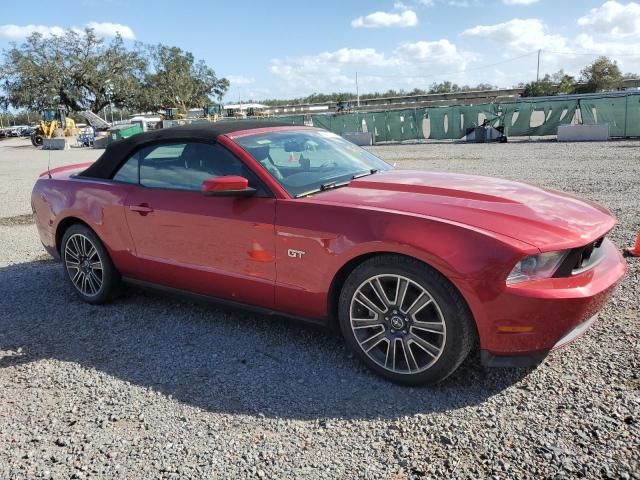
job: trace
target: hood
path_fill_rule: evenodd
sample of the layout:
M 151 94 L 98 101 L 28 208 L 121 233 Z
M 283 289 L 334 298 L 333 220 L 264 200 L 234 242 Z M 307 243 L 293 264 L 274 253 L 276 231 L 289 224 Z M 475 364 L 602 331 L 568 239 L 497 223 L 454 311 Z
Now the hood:
M 378 173 L 352 181 L 347 187 L 327 191 L 313 197 L 313 201 L 335 203 L 388 210 L 437 218 L 471 226 L 514 238 L 544 250 L 571 248 L 584 245 L 607 233 L 615 224 L 615 220 L 607 209 L 594 203 L 565 193 L 498 178 L 435 172 L 392 170 Z

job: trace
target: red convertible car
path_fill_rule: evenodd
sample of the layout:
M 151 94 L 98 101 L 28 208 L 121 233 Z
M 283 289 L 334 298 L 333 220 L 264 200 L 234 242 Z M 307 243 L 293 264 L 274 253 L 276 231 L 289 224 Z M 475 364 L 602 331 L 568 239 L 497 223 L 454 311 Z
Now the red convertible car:
M 51 254 L 61 258 L 66 277 L 82 300 L 96 304 L 108 301 L 122 281 L 149 286 L 340 327 L 347 343 L 371 369 L 391 380 L 407 384 L 434 383 L 455 371 L 471 350 L 479 347 L 483 363 L 490 366 L 523 366 L 539 363 L 549 351 L 568 344 L 587 330 L 627 268 L 621 256 L 606 235 L 616 223 L 608 210 L 594 203 L 559 192 L 501 179 L 457 174 L 396 170 L 370 153 L 336 135 L 316 128 L 247 121 L 232 121 L 146 132 L 110 145 L 95 163 L 58 168 L 42 174 L 33 188 L 32 205 L 42 243 Z

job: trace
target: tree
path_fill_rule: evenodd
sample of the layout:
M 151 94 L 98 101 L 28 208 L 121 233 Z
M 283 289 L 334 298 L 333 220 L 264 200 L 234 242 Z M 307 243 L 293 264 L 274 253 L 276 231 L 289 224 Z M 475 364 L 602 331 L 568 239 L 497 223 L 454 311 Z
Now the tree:
M 460 87 L 456 84 L 449 81 L 445 81 L 440 83 L 432 83 L 429 89 L 429 94 L 435 94 L 450 93 L 460 91 Z
M 562 94 L 569 94 L 575 92 L 575 78 L 566 74 L 561 70 L 551 75 L 547 74 L 541 80 L 522 85 L 524 88 L 523 96 L 526 97 L 551 96 Z
M 144 93 L 141 98 L 141 109 L 155 111 L 168 108 L 177 108 L 185 112 L 190 108 L 203 107 L 212 101 L 210 97 L 215 96 L 219 101 L 229 87 L 229 81 L 224 78 L 219 79 L 213 70 L 201 60 L 196 62 L 192 53 L 184 51 L 177 47 L 171 47 L 160 44 L 149 48 L 149 54 L 153 71 L 147 74 L 144 80 Z
M 581 81 L 582 85 L 579 86 L 579 93 L 594 93 L 600 91 L 614 90 L 620 88 L 623 84 L 624 79 L 616 62 L 611 60 L 607 57 L 601 56 L 581 71 Z
M 0 71 L 6 102 L 18 108 L 26 108 L 37 111 L 48 107 L 61 105 L 71 111 L 89 110 L 97 112 L 112 103 L 118 106 L 127 105 L 140 95 L 141 82 L 148 64 L 139 49 L 127 50 L 120 36 L 116 36 L 108 45 L 89 28 L 82 32 L 67 30 L 64 34 L 45 37 L 35 32 L 20 46 L 13 44 L 9 50 L 5 50 Z
M 498 89 L 498 86 L 496 85 L 491 84 L 487 83 L 481 83 L 472 88 L 470 87 L 464 87 L 465 90 L 475 90 L 479 91 L 494 90 Z

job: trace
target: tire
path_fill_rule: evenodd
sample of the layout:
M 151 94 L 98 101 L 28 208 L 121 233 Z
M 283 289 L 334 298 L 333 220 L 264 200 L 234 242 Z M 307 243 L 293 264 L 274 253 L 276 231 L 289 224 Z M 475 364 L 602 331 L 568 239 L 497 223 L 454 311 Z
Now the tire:
M 90 304 L 102 304 L 108 301 L 117 291 L 120 284 L 120 276 L 103 244 L 94 232 L 83 224 L 74 224 L 65 231 L 61 245 L 61 256 L 65 277 L 81 299 Z
M 31 138 L 32 145 L 36 147 L 42 146 L 44 140 L 42 136 L 37 134 L 33 134 L 30 138 Z
M 474 320 L 465 301 L 455 287 L 441 274 L 427 265 L 414 259 L 398 255 L 381 255 L 367 260 L 353 270 L 346 280 L 340 293 L 338 310 L 340 327 L 347 344 L 359 356 L 369 368 L 392 382 L 407 385 L 434 384 L 443 380 L 453 373 L 464 360 L 476 343 L 477 333 Z

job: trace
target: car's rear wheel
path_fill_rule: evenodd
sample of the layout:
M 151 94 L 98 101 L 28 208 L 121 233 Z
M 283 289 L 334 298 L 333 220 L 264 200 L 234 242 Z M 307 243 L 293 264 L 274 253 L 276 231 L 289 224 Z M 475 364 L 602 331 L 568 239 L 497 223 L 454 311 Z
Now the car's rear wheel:
M 475 343 L 476 331 L 472 316 L 463 298 L 451 283 L 437 271 L 421 262 L 410 258 L 397 255 L 383 255 L 365 261 L 350 274 L 342 288 L 339 304 L 339 319 L 342 332 L 348 344 L 365 362 L 373 370 L 390 380 L 399 383 L 413 385 L 438 382 L 450 375 L 464 360 Z
M 115 293 L 120 281 L 119 275 L 112 262 L 109 255 L 101 241 L 92 230 L 82 224 L 75 224 L 68 228 L 64 234 L 61 246 L 61 255 L 66 277 L 80 297 L 88 303 L 99 304 L 106 302 Z

